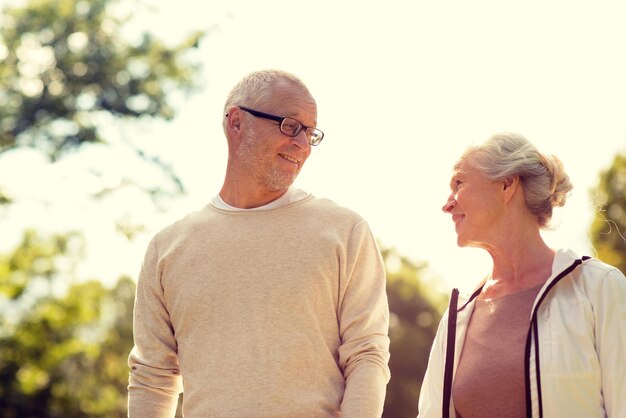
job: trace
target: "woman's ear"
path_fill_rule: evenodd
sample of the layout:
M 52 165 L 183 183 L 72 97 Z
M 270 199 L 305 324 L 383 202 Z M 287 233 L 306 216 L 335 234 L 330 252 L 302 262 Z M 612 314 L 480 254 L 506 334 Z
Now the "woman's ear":
M 505 190 L 512 186 L 515 181 L 517 178 L 517 176 L 512 176 L 505 178 L 503 181 L 503 190 Z
M 520 184 L 520 177 L 516 175 L 517 176 L 510 176 L 505 178 L 502 182 L 502 190 L 505 196 L 506 201 L 510 200 L 519 188 Z

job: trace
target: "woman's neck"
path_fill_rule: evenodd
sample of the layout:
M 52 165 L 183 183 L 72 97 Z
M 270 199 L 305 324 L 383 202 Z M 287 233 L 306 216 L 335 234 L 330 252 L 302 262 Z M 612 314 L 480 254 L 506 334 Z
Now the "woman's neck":
M 523 290 L 542 284 L 550 277 L 555 254 L 554 250 L 547 246 L 540 236 L 537 240 L 521 241 L 510 240 L 516 244 L 510 244 L 507 248 L 490 251 L 493 261 L 493 267 L 491 276 L 486 282 L 480 297 L 486 298 L 497 297 Z

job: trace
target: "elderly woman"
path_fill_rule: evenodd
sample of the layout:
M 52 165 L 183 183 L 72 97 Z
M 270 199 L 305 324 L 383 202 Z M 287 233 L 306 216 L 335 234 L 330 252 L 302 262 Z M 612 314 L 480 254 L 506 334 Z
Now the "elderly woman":
M 442 319 L 432 349 L 419 400 L 419 417 L 562 417 L 573 418 L 626 417 L 626 278 L 619 270 L 596 259 L 579 256 L 569 250 L 555 250 L 546 245 L 539 232 L 551 219 L 553 207 L 563 205 L 572 185 L 557 157 L 543 155 L 525 138 L 516 134 L 497 134 L 482 145 L 469 148 L 455 165 L 451 183 L 451 193 L 442 210 L 452 216 L 459 245 L 485 249 L 493 259 L 492 271 L 469 298 L 458 297 L 458 290 L 453 290 L 449 309 Z

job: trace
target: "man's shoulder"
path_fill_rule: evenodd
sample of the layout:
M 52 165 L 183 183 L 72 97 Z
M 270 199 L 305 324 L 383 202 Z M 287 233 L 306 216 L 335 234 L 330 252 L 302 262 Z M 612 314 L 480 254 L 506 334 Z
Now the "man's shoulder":
M 212 210 L 209 204 L 204 207 L 192 212 L 190 212 L 164 226 L 156 233 L 156 237 L 161 240 L 170 238 L 174 236 L 178 236 L 183 235 L 188 232 L 196 230 L 201 225 L 210 221 L 212 215 L 216 212 Z
M 342 230 L 354 231 L 357 229 L 363 232 L 370 231 L 370 226 L 366 219 L 354 209 L 347 207 L 329 198 L 320 198 L 314 197 L 306 204 L 306 218 L 320 227 Z
M 353 209 L 342 205 L 329 198 L 319 197 L 312 196 L 312 197 L 308 203 L 311 209 L 333 216 L 343 217 L 359 221 L 363 220 L 363 217 Z

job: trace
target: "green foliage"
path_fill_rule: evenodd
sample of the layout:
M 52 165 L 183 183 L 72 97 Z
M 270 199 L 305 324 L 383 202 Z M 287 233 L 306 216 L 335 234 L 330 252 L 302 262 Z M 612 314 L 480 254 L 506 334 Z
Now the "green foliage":
M 415 417 L 417 413 L 417 403 L 422 380 L 427 366 L 430 350 L 447 297 L 426 288 L 426 283 L 421 276 L 425 267 L 416 265 L 406 258 L 399 255 L 393 250 L 382 250 L 387 270 L 387 290 L 391 312 L 390 323 L 391 356 L 390 360 L 391 378 L 387 390 L 383 418 L 392 418 Z
M 2 288 L 0 302 L 2 318 L 13 318 L 0 324 L 0 417 L 126 417 L 126 400 L 125 396 L 128 374 L 126 359 L 132 344 L 132 312 L 135 284 L 128 278 L 121 278 L 112 289 L 105 288 L 99 280 L 77 282 L 73 276 L 71 259 L 79 257 L 80 253 L 71 249 L 74 236 L 41 238 L 32 232 L 27 232 L 21 244 L 10 254 L 0 256 Z
M 591 239 L 600 259 L 619 268 L 622 272 L 626 272 L 626 154 L 618 154 L 609 168 L 600 174 L 598 185 L 593 191 L 594 199 L 601 207 L 591 226 Z
M 52 280 L 58 269 L 54 262 L 55 258 L 63 254 L 68 254 L 72 251 L 74 256 L 80 255 L 81 245 L 77 236 L 73 234 L 53 236 L 45 240 L 39 238 L 35 231 L 25 231 L 21 244 L 13 253 L 6 255 L 0 253 L 0 300 L 7 299 L 3 306 L 5 310 L 10 302 L 16 303 L 25 298 L 25 292 L 29 286 L 36 282 L 41 286 L 50 286 Z
M 198 68 L 190 59 L 189 53 L 197 46 L 202 34 L 197 32 L 179 45 L 170 48 L 147 33 L 132 42 L 126 31 L 128 19 L 119 12 L 125 4 L 117 0 L 26 0 L 17 7 L 3 8 L 0 18 L 0 154 L 19 147 L 34 147 L 45 153 L 52 162 L 87 143 L 107 143 L 103 128 L 115 120 L 136 120 L 145 116 L 170 120 L 174 114 L 174 101 L 182 94 L 192 91 Z M 21 242 L 12 252 L 0 255 L 0 417 L 126 417 L 127 357 L 132 345 L 132 313 L 135 284 L 128 278 L 120 278 L 113 288 L 107 288 L 98 280 L 77 280 L 74 267 L 83 256 L 83 242 L 76 233 L 43 237 L 32 231 L 26 231 Z M 167 163 L 140 150 L 135 150 L 138 157 L 159 168 L 173 181 L 176 190 L 183 191 L 182 185 Z M 18 200 L 14 190 L 0 186 L 0 209 Z M 126 223 L 117 225 L 129 238 L 140 228 Z M 158 190 L 147 190 L 153 197 L 165 188 L 161 182 Z M 136 9 L 141 2 L 132 2 Z
M 0 103 L 3 103 L 0 124 L 0 153 L 18 146 L 31 146 L 44 150 L 53 161 L 67 151 L 84 143 L 106 142 L 99 132 L 98 125 L 103 123 L 103 115 L 130 118 L 149 116 L 169 119 L 173 117 L 174 111 L 168 100 L 173 93 L 193 87 L 192 79 L 198 67 L 185 61 L 186 52 L 197 45 L 202 35 L 198 33 L 191 35 L 188 40 L 171 49 L 146 33 L 136 44 L 122 40 L 121 29 L 126 22 L 115 14 L 117 0 L 30 0 L 24 7 L 4 9 L 0 26 Z
M 3 205 L 9 204 L 12 202 L 11 198 L 4 193 L 0 187 L 0 207 Z

